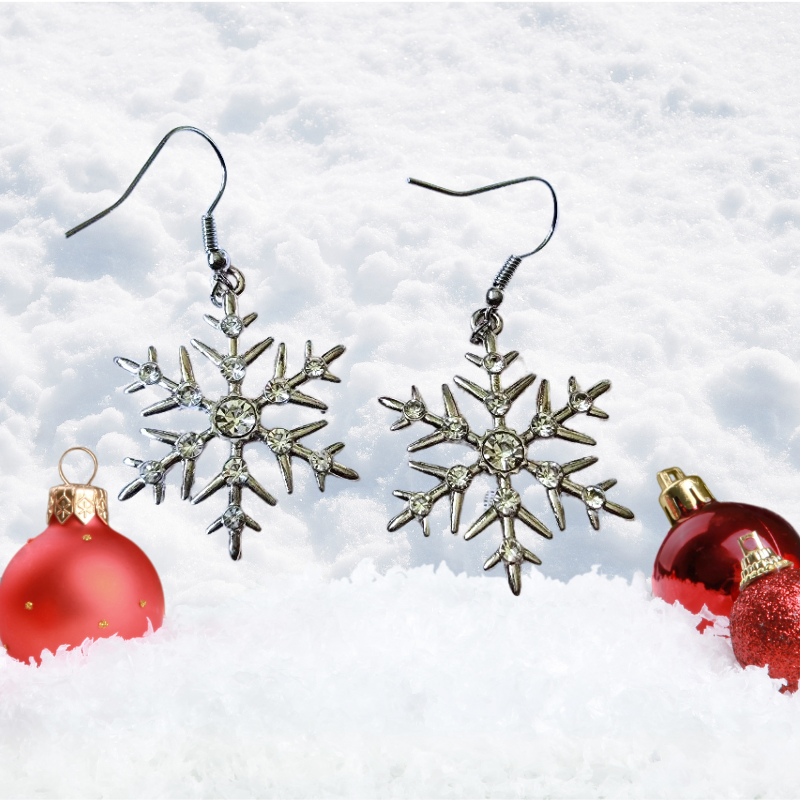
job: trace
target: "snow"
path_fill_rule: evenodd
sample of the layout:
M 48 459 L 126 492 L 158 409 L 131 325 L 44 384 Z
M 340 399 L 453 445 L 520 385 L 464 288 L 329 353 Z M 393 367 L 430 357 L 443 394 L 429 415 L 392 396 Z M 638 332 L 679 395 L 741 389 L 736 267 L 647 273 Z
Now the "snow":
M 151 343 L 170 373 L 191 337 L 214 343 L 199 219 L 218 188 L 219 164 L 200 137 L 176 135 L 132 196 L 110 216 L 67 241 L 62 232 L 115 201 L 164 133 L 176 125 L 193 124 L 213 135 L 228 161 L 230 183 L 216 214 L 221 242 L 248 279 L 241 310 L 260 313 L 243 343 L 269 335 L 287 343 L 290 370 L 299 369 L 306 338 L 321 352 L 341 342 L 348 348 L 333 369 L 343 383 L 313 386 L 329 407 L 327 428 L 308 439 L 316 447 L 344 440 L 339 459 L 362 475 L 356 484 L 329 478 L 324 496 L 301 463 L 288 497 L 271 454 L 249 448 L 251 470 L 280 503 L 274 510 L 248 500 L 265 530 L 245 533 L 242 562 L 229 561 L 224 532 L 202 534 L 221 498 L 193 507 L 179 501 L 176 474 L 159 509 L 145 494 L 110 507 L 111 525 L 145 549 L 163 578 L 168 615 L 163 629 L 138 642 L 105 641 L 46 660 L 39 670 L 0 657 L 2 796 L 770 796 L 798 796 L 790 766 L 798 745 L 797 698 L 781 695 L 763 670 L 740 670 L 724 637 L 695 632 L 696 618 L 651 598 L 645 579 L 668 525 L 657 503 L 656 471 L 675 465 L 702 476 L 717 497 L 762 505 L 795 522 L 800 518 L 800 323 L 795 312 L 800 254 L 797 131 L 800 9 L 793 5 L 404 5 L 48 4 L 7 6 L 0 27 L 0 242 L 0 360 L 0 566 L 40 530 L 59 455 L 70 445 L 89 445 L 101 461 L 97 482 L 113 495 L 134 476 L 123 457 L 162 456 L 166 448 L 141 437 L 139 410 L 164 393 L 121 394 L 126 378 L 111 357 L 142 359 Z M 405 448 L 420 429 L 389 433 L 395 414 L 376 404 L 382 394 L 406 400 L 412 382 L 436 411 L 442 382 L 481 374 L 467 363 L 469 319 L 507 255 L 534 247 L 550 222 L 547 190 L 528 183 L 471 199 L 446 198 L 404 183 L 409 175 L 460 190 L 532 173 L 549 179 L 559 193 L 560 225 L 549 247 L 523 263 L 507 292 L 500 349 L 521 351 L 508 381 L 531 371 L 550 380 L 554 403 L 563 403 L 571 374 L 585 387 L 607 377 L 614 386 L 598 403 L 612 418 L 575 423 L 599 445 L 536 444 L 536 458 L 600 457 L 581 477 L 619 480 L 610 497 L 635 511 L 634 523 L 604 515 L 594 533 L 578 500 L 566 497 L 567 530 L 551 540 L 520 534 L 544 563 L 525 577 L 519 599 L 509 593 L 501 567 L 484 577 L 480 566 L 500 540 L 494 528 L 467 542 L 448 533 L 446 508 L 437 508 L 428 540 L 415 522 L 390 535 L 384 525 L 402 506 L 392 489 L 429 489 L 433 479 L 408 469 Z M 553 522 L 542 487 L 519 477 L 523 502 L 549 525 Z M 267 409 L 270 424 L 295 425 L 318 417 L 307 409 Z M 225 448 L 213 445 L 197 466 L 201 485 L 219 470 Z M 213 396 L 225 386 L 211 366 L 193 359 L 201 386 Z M 456 389 L 461 410 L 479 429 L 489 418 L 478 403 Z M 466 496 L 464 522 L 482 512 L 485 483 Z M 524 427 L 535 406 L 530 388 L 509 416 Z M 272 375 L 271 352 L 252 371 L 252 390 Z M 158 422 L 189 428 L 191 412 L 170 412 Z M 467 449 L 438 447 L 431 462 L 461 458 Z M 66 474 L 77 476 L 85 463 L 73 456 Z

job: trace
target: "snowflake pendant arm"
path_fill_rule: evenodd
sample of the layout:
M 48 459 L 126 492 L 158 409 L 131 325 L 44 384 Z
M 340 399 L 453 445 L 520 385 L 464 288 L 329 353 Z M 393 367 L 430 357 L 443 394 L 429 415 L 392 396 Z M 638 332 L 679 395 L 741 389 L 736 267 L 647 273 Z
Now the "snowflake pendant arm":
M 500 546 L 495 552 L 484 564 L 484 570 L 489 570 L 502 561 L 506 570 L 508 582 L 512 592 L 517 597 L 521 591 L 521 566 L 524 561 L 537 565 L 541 565 L 541 560 L 533 553 L 525 548 L 516 540 L 512 518 L 503 518 L 503 540 Z
M 312 345 L 309 340 L 306 344 L 306 357 L 303 370 L 291 378 L 286 380 L 286 348 L 282 342 L 279 346 L 274 369 L 273 378 L 266 384 L 262 395 L 258 402 L 260 408 L 270 404 L 279 405 L 290 403 L 311 407 L 323 411 L 327 410 L 327 405 L 318 399 L 299 391 L 296 387 L 314 378 L 324 378 L 327 373 L 327 362 L 312 355 Z M 334 348 L 343 352 L 344 347 Z
M 598 530 L 600 526 L 599 510 L 603 510 L 625 519 L 634 519 L 634 514 L 630 509 L 608 500 L 605 493 L 617 483 L 616 479 L 607 480 L 595 485 L 583 486 L 565 478 L 562 482 L 562 487 L 564 491 L 582 500 L 584 504 L 591 524 L 594 529 Z
M 448 384 L 442 384 L 442 391 L 445 410 L 443 417 L 435 415 L 428 410 L 416 386 L 412 386 L 412 395 L 410 400 L 404 403 L 388 397 L 379 397 L 379 402 L 386 407 L 401 412 L 402 416 L 391 426 L 391 430 L 397 430 L 407 427 L 418 420 L 436 428 L 435 431 L 410 444 L 407 449 L 411 453 L 447 441 L 453 442 L 463 440 L 474 448 L 479 447 L 479 439 L 470 429 L 466 420 L 459 410 Z

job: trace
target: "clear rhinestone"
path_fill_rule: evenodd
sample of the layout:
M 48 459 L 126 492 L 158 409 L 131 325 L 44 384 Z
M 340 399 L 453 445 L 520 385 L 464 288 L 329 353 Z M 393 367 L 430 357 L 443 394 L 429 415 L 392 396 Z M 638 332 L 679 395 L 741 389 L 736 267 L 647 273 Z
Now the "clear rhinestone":
M 582 498 L 587 507 L 597 510 L 602 508 L 606 500 L 605 494 L 601 488 L 597 486 L 586 486 L 582 493 Z
M 536 466 L 535 472 L 535 476 L 540 483 L 547 488 L 556 488 L 563 477 L 563 471 L 558 463 L 549 461 L 545 461 Z
M 572 409 L 577 412 L 585 412 L 592 408 L 593 402 L 591 398 L 584 392 L 575 392 L 569 396 L 569 403 Z
M 464 418 L 459 416 L 448 416 L 444 418 L 444 424 L 441 430 L 448 440 L 458 440 L 464 437 L 469 430 L 468 424 Z
M 223 360 L 219 367 L 222 375 L 226 381 L 235 382 L 241 382 L 245 376 L 247 365 L 243 358 L 236 356 L 232 356 Z
M 432 502 L 428 495 L 421 493 L 417 493 L 412 495 L 409 501 L 409 508 L 416 517 L 422 517 L 426 516 L 430 513 L 432 506 Z
M 222 521 L 227 529 L 233 531 L 240 531 L 244 526 L 244 514 L 240 506 L 235 504 L 231 504 L 226 509 L 222 517 Z
M 483 366 L 486 371 L 491 374 L 499 374 L 504 369 L 505 365 L 503 357 L 497 353 L 488 353 L 483 359 Z
M 327 363 L 318 357 L 311 357 L 306 359 L 303 370 L 306 375 L 311 378 L 319 378 L 327 371 Z
M 498 513 L 502 516 L 509 517 L 515 515 L 519 508 L 521 503 L 520 495 L 513 488 L 500 488 L 496 493 L 493 499 L 493 504 Z
M 324 451 L 318 453 L 312 452 L 309 457 L 309 463 L 314 471 L 319 474 L 325 474 L 329 472 L 332 466 L 333 462 L 332 456 L 328 453 Z
M 290 400 L 291 389 L 287 381 L 283 379 L 274 379 L 266 384 L 263 394 L 264 398 L 269 402 L 275 404 L 284 404 Z
M 256 426 L 258 417 L 255 407 L 251 401 L 237 396 L 229 396 L 218 403 L 213 413 L 212 422 L 216 430 L 223 436 L 229 438 L 238 438 L 248 435 Z
M 455 465 L 448 470 L 446 474 L 446 480 L 449 487 L 454 490 L 461 491 L 465 490 L 470 484 L 472 479 L 469 469 L 463 465 Z
M 504 540 L 500 548 L 500 554 L 503 560 L 507 564 L 520 564 L 524 559 L 522 549 L 516 540 Z
M 276 428 L 269 431 L 267 435 L 267 443 L 271 450 L 278 455 L 282 455 L 288 453 L 291 449 L 293 442 L 289 435 L 289 431 L 282 428 Z
M 415 421 L 420 419 L 425 415 L 426 411 L 424 404 L 418 400 L 413 399 L 404 404 L 403 410 L 403 415 L 410 421 Z
M 531 424 L 531 429 L 533 433 L 542 438 L 550 438 L 556 433 L 557 425 L 551 413 L 541 412 L 534 415 Z
M 493 470 L 501 472 L 508 472 L 516 470 L 520 467 L 524 460 L 525 453 L 523 443 L 517 435 L 509 431 L 502 430 L 488 433 L 481 448 L 484 459 Z
M 176 398 L 182 407 L 196 407 L 202 402 L 202 394 L 198 386 L 190 382 L 184 382 L 177 387 L 174 393 Z
M 164 476 L 164 471 L 159 462 L 153 461 L 144 461 L 139 467 L 140 476 L 144 479 L 145 483 L 152 485 L 160 483 Z
M 249 471 L 246 463 L 241 457 L 233 457 L 224 464 L 222 472 L 226 479 L 228 485 L 244 485 L 247 481 L 249 477 Z
M 193 459 L 200 455 L 203 449 L 203 443 L 198 435 L 193 432 L 189 432 L 180 436 L 175 445 L 177 451 L 183 459 Z
M 243 323 L 242 319 L 235 315 L 227 315 L 220 323 L 220 329 L 228 338 L 237 338 L 243 329 Z
M 486 407 L 492 415 L 497 417 L 505 415 L 510 409 L 511 403 L 506 395 L 501 392 L 489 394 L 484 401 Z
M 147 385 L 153 385 L 158 383 L 162 379 L 162 374 L 159 366 L 154 362 L 145 362 L 140 367 L 138 371 L 138 379 Z

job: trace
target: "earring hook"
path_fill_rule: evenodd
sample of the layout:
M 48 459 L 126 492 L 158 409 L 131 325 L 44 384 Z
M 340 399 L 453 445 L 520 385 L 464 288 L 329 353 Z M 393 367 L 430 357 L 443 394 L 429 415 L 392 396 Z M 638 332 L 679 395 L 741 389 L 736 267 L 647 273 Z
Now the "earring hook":
M 121 197 L 111 206 L 66 232 L 64 236 L 68 238 L 109 214 L 126 200 L 171 137 L 178 132 L 187 131 L 196 133 L 210 144 L 217 156 L 222 167 L 222 181 L 218 193 L 206 212 L 201 218 L 203 242 L 206 250 L 208 266 L 213 270 L 211 300 L 216 305 L 222 308 L 225 293 L 230 291 L 238 295 L 244 290 L 245 280 L 241 272 L 232 265 L 228 253 L 219 247 L 215 222 L 213 212 L 220 201 L 227 185 L 227 168 L 221 152 L 210 136 L 203 131 L 193 126 L 179 126 L 168 132 L 157 146 Z
M 464 197 L 482 193 L 512 185 L 530 181 L 537 181 L 546 185 L 551 194 L 553 202 L 553 216 L 549 231 L 540 244 L 530 252 L 520 255 L 513 255 L 509 257 L 495 278 L 491 287 L 487 293 L 487 304 L 493 309 L 498 307 L 502 301 L 504 290 L 522 260 L 542 250 L 548 243 L 555 232 L 558 216 L 558 202 L 554 188 L 547 180 L 536 176 L 527 176 L 498 183 L 466 191 L 454 191 L 423 181 L 413 178 L 407 178 L 408 183 L 441 193 L 449 196 Z
M 204 131 L 192 126 L 180 126 L 173 129 L 164 136 L 123 194 L 114 204 L 87 220 L 69 230 L 65 234 L 66 238 L 70 237 L 104 217 L 119 206 L 127 199 L 168 141 L 175 133 L 183 131 L 190 131 L 199 135 L 209 143 L 215 152 L 222 166 L 223 174 L 221 186 L 216 197 L 203 217 L 212 217 L 214 210 L 221 199 L 227 184 L 227 168 L 223 156 L 214 141 Z

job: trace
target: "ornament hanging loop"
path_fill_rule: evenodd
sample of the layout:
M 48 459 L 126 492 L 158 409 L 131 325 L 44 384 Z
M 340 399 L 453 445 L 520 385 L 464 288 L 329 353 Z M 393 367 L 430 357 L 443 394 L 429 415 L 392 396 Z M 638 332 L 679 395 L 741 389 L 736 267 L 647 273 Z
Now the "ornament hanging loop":
M 71 486 L 75 485 L 90 486 L 97 473 L 98 467 L 98 462 L 94 453 L 88 448 L 81 446 L 76 446 L 71 448 L 70 448 L 63 453 L 58 463 L 58 471 L 61 478 L 65 485 Z M 82 451 L 86 453 L 91 457 L 94 466 L 92 474 L 89 480 L 82 484 L 74 484 L 65 477 L 63 470 L 62 463 L 67 454 L 74 451 Z

